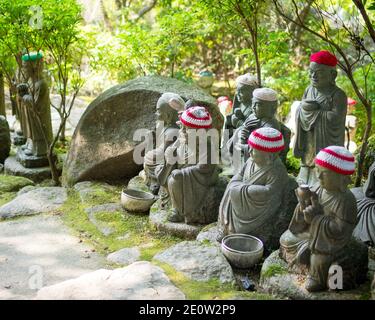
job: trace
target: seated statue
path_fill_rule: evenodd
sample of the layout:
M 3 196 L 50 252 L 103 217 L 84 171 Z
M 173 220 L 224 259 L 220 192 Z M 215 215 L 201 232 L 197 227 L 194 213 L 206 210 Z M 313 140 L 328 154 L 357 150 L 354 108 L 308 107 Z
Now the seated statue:
M 319 183 L 311 188 L 306 185 L 300 187 L 296 192 L 299 201 L 288 229 L 280 238 L 280 255 L 291 267 L 295 265 L 300 266 L 301 270 L 308 268 L 308 275 L 305 287 L 310 293 L 327 289 L 328 272 L 332 262 L 345 268 L 345 260 L 349 256 L 347 249 L 352 237 L 352 233 L 356 223 L 357 210 L 355 198 L 347 187 L 350 182 L 350 176 L 354 171 L 355 167 L 354 158 L 348 150 L 340 146 L 330 146 L 323 149 L 317 154 L 315 161 Z
M 257 79 L 253 76 L 248 73 L 237 77 L 236 82 L 236 92 L 234 98 L 233 104 L 232 113 L 226 117 L 225 125 L 225 129 L 229 131 L 228 140 L 223 142 L 227 149 L 230 154 L 233 154 L 233 149 L 236 141 L 233 141 L 232 137 L 237 135 L 234 134 L 237 129 L 240 128 L 248 116 L 253 113 L 252 106 L 252 98 L 254 89 L 258 87 Z
M 184 222 L 188 224 L 207 224 L 217 220 L 217 207 L 215 210 L 215 204 L 211 201 L 214 197 L 215 185 L 218 181 L 218 155 L 212 159 L 212 148 L 218 148 L 219 137 L 214 137 L 213 141 L 209 138 L 207 134 L 212 123 L 212 117 L 204 107 L 197 106 L 186 109 L 181 115 L 180 120 L 181 127 L 177 141 L 166 149 L 164 164 L 159 166 L 155 171 L 160 185 L 165 186 L 169 193 L 172 206 L 172 215 L 167 219 L 172 222 Z M 212 145 L 212 143 L 217 143 L 217 145 Z
M 363 199 L 357 200 L 358 216 L 358 222 L 354 230 L 353 235 L 354 237 L 370 246 L 375 246 L 375 162 L 370 166 L 369 171 L 368 178 L 364 186 L 364 195 Z
M 245 151 L 245 161 L 246 159 L 246 152 L 248 148 L 247 141 L 252 131 L 258 128 L 265 127 L 271 127 L 280 131 L 284 139 L 284 149 L 280 153 L 281 160 L 285 163 L 289 147 L 291 132 L 284 124 L 276 119 L 276 114 L 278 103 L 277 98 L 277 94 L 274 90 L 267 88 L 254 89 L 252 103 L 253 113 L 246 119 L 239 132 L 239 137 L 236 148 Z
M 344 91 L 337 87 L 335 81 L 337 74 L 336 66 L 337 62 L 336 57 L 327 51 L 320 51 L 311 55 L 310 62 L 309 72 L 311 84 L 306 89 L 296 113 L 296 129 L 295 144 L 293 150 L 295 158 L 301 158 L 301 168 L 297 180 L 298 184 L 306 184 L 313 186 L 318 180 L 316 173 L 314 162 L 315 157 L 318 152 L 325 147 L 334 145 L 339 146 L 344 146 L 345 130 L 345 122 L 347 110 L 347 97 Z
M 144 169 L 146 177 L 146 184 L 153 194 L 158 194 L 160 186 L 157 181 L 157 178 L 155 172 L 156 167 L 164 162 L 164 153 L 166 149 L 176 141 L 179 129 L 176 123 L 178 120 L 178 111 L 184 109 L 184 101 L 178 94 L 166 92 L 157 100 L 156 111 L 157 124 L 156 127 L 156 148 L 146 153 L 144 159 Z
M 262 240 L 268 239 L 265 229 L 266 225 L 276 223 L 282 202 L 284 193 L 288 182 L 288 175 L 285 167 L 278 156 L 279 152 L 285 148 L 284 141 L 282 134 L 278 130 L 269 127 L 265 127 L 254 130 L 250 135 L 248 142 L 250 149 L 250 157 L 247 161 L 241 172 L 237 174 L 233 177 L 228 185 L 221 202 L 219 210 L 219 219 L 218 223 L 219 235 L 217 239 L 219 241 L 226 235 L 234 233 L 241 233 L 248 234 L 259 237 Z

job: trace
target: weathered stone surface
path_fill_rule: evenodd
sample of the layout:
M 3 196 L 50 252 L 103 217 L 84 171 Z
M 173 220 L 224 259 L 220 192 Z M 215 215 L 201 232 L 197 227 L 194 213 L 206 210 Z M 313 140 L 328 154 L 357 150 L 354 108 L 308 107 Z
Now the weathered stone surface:
M 218 228 L 215 223 L 210 225 L 202 229 L 202 230 L 198 235 L 196 239 L 197 241 L 201 242 L 205 242 L 209 241 L 211 243 L 215 245 L 221 245 L 216 239 L 218 236 Z
M 64 168 L 64 183 L 71 185 L 77 182 L 87 180 L 116 180 L 126 177 L 134 177 L 141 169 L 142 163 L 136 164 L 133 159 L 133 152 L 135 147 L 139 142 L 133 140 L 134 132 L 138 129 L 155 129 L 155 120 L 154 116 L 156 103 L 161 94 L 168 91 L 179 93 L 184 99 L 192 98 L 198 102 L 207 106 L 212 114 L 215 127 L 222 128 L 223 119 L 214 99 L 199 88 L 174 79 L 155 76 L 139 78 L 111 88 L 100 95 L 87 107 L 79 122 L 73 135 L 70 150 Z
M 326 291 L 311 293 L 304 288 L 304 284 L 306 279 L 306 275 L 298 274 L 288 271 L 288 266 L 286 262 L 279 257 L 279 250 L 272 253 L 268 258 L 266 258 L 262 266 L 259 286 L 261 292 L 268 293 L 283 298 L 287 298 L 299 300 L 357 300 L 368 295 L 368 285 L 361 286 L 354 290 L 342 291 Z
M 171 283 L 161 268 L 155 266 L 148 262 L 140 261 L 123 268 L 112 270 L 101 269 L 84 275 L 78 278 L 70 280 L 51 286 L 42 288 L 38 293 L 36 299 L 69 300 L 76 300 L 80 299 L 91 300 L 158 300 L 185 299 L 184 294 Z
M 1 174 L 4 170 L 4 165 L 2 164 L 0 164 L 0 172 Z
M 78 192 L 81 200 L 83 202 L 88 202 L 96 198 L 98 192 L 115 192 L 115 187 L 112 186 L 106 183 L 87 181 L 83 181 L 85 182 L 76 183 L 78 184 L 74 185 L 74 190 Z
M 132 247 L 134 248 L 124 248 L 115 252 L 112 253 L 107 256 L 107 260 L 111 262 L 124 265 L 128 265 L 133 263 L 139 260 L 140 254 L 140 250 L 136 247 Z
M 187 239 L 195 239 L 203 227 L 204 226 L 196 226 L 190 225 L 183 223 L 179 223 L 169 222 L 167 219 L 168 215 L 167 211 L 159 210 L 159 201 L 157 201 L 151 208 L 149 217 L 151 225 L 152 225 L 158 230 L 162 232 L 182 238 Z
M 49 286 L 70 279 L 75 278 L 92 271 L 102 268 L 107 262 L 100 254 L 93 252 L 93 248 L 83 243 L 76 237 L 71 234 L 71 229 L 66 227 L 59 216 L 43 214 L 26 218 L 3 221 L 0 224 L 0 300 L 9 299 L 33 299 L 37 293 L 37 288 L 30 286 L 31 272 L 35 275 L 42 271 L 44 286 Z
M 177 271 L 181 272 L 189 278 L 198 281 L 208 281 L 212 279 L 219 279 L 221 283 L 226 283 L 234 281 L 234 277 L 233 272 L 229 264 L 217 246 L 202 244 L 196 241 L 184 241 L 156 255 L 154 259 L 168 264 L 175 268 Z
M 372 300 L 375 300 L 375 274 L 374 277 L 371 288 L 372 290 Z
M 358 187 L 354 188 L 350 189 L 350 190 L 353 194 L 355 196 L 356 200 L 362 200 L 365 196 L 364 192 L 363 187 Z
M 29 179 L 22 177 L 13 176 L 5 175 L 0 175 L 0 193 L 5 192 L 14 192 L 18 191 L 24 187 L 34 185 L 34 182 Z
M 37 183 L 47 179 L 51 178 L 51 172 L 49 167 L 33 168 L 26 168 L 16 160 L 16 157 L 11 156 L 6 159 L 4 163 L 4 170 L 5 174 L 16 176 L 21 176 L 29 179 Z
M 119 212 L 123 211 L 123 210 L 120 204 L 114 203 L 107 203 L 109 204 L 105 204 L 94 206 L 95 207 L 86 208 L 85 211 L 88 215 L 90 222 L 93 223 L 104 236 L 108 236 L 115 232 L 115 230 L 109 226 L 104 222 L 97 219 L 96 214 L 106 212 L 106 213 L 111 212 Z
M 30 191 L 38 188 L 38 187 L 33 185 L 29 185 L 29 186 L 24 187 L 17 192 L 17 196 L 19 196 L 26 193 Z
M 9 155 L 11 145 L 10 132 L 8 123 L 5 117 L 1 115 L 0 116 L 0 163 L 4 163 L 5 160 Z
M 141 175 L 142 172 L 145 172 L 143 171 L 141 171 L 140 175 L 138 175 L 130 180 L 127 186 L 127 188 L 131 189 L 140 190 L 146 192 L 150 192 L 149 188 L 147 186 L 144 181 L 144 180 Z
M 10 218 L 18 216 L 25 216 L 49 212 L 56 210 L 67 200 L 67 193 L 65 188 L 59 187 L 41 187 L 43 188 L 38 188 L 16 197 L 15 199 L 8 203 L 0 207 L 0 219 Z

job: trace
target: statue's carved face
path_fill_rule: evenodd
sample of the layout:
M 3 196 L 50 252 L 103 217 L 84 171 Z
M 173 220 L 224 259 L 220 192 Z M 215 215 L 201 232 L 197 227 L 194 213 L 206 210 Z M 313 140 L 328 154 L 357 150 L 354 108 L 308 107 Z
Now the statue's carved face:
M 155 116 L 156 114 L 157 121 L 162 121 L 166 124 L 170 124 L 174 119 L 175 118 L 177 118 L 177 111 L 173 109 L 168 105 L 164 103 L 159 104 L 158 102 L 156 109 Z
M 252 96 L 254 89 L 254 87 L 247 85 L 242 84 L 238 84 L 236 91 L 238 101 L 246 105 L 250 105 L 252 101 Z
M 250 155 L 253 161 L 259 166 L 263 166 L 267 164 L 271 161 L 272 161 L 272 154 L 271 154 L 268 152 L 266 152 L 252 148 L 250 148 Z
M 334 84 L 335 80 L 337 74 L 335 69 L 332 67 L 321 64 L 316 63 L 311 61 L 309 69 L 309 73 L 310 81 L 312 86 L 318 88 L 322 88 L 327 87 L 333 84 Z
M 269 118 L 270 118 L 274 117 L 276 110 L 276 103 L 265 101 L 259 100 L 258 98 L 254 97 L 253 96 L 252 105 L 253 111 L 255 115 L 258 119 Z
M 334 192 L 338 191 L 342 191 L 345 190 L 350 180 L 350 178 L 344 175 L 335 172 L 324 167 L 318 166 L 317 167 L 317 173 L 320 184 L 320 186 L 328 191 Z

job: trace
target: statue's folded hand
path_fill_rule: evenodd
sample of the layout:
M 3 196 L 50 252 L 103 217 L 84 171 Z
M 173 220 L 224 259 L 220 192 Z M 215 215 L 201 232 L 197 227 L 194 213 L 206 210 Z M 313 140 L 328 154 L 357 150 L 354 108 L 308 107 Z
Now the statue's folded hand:
M 301 103 L 301 108 L 305 110 L 306 111 L 315 111 L 320 109 L 320 105 L 317 101 L 313 100 L 303 100 Z

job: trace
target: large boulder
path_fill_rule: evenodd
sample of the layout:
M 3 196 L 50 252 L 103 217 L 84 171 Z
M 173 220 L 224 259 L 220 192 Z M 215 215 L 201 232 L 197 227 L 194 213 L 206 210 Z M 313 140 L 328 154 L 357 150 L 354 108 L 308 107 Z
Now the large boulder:
M 8 123 L 5 117 L 0 115 L 0 163 L 4 163 L 5 160 L 9 155 L 11 144 L 10 132 Z
M 215 99 L 196 86 L 190 85 L 174 79 L 155 76 L 149 76 L 136 79 L 111 88 L 100 95 L 89 105 L 80 120 L 73 135 L 70 150 L 65 163 L 63 175 L 65 184 L 71 185 L 79 181 L 90 180 L 118 180 L 122 178 L 133 177 L 141 170 L 142 165 L 134 162 L 133 157 L 134 148 L 141 142 L 132 140 L 136 129 L 144 129 L 151 130 L 155 128 L 155 109 L 158 98 L 165 92 L 174 92 L 180 94 L 185 100 L 191 99 L 207 107 L 213 116 L 214 127 L 222 129 L 223 118 L 216 104 Z

